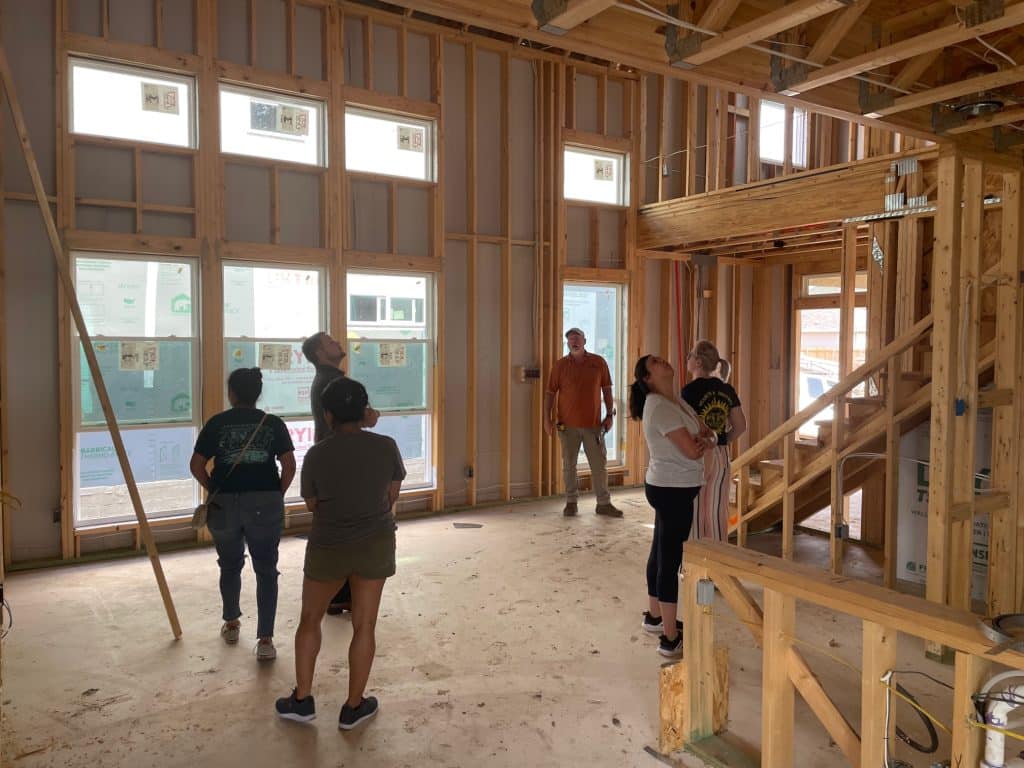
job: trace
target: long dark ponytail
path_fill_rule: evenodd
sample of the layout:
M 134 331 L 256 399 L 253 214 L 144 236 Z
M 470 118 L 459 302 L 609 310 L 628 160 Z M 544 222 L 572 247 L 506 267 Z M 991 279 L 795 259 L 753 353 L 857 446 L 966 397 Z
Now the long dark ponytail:
M 647 396 L 650 392 L 650 388 L 644 380 L 649 374 L 647 367 L 647 362 L 651 355 L 645 355 L 638 359 L 634 369 L 634 380 L 631 384 L 628 401 L 629 416 L 635 420 L 641 420 Z

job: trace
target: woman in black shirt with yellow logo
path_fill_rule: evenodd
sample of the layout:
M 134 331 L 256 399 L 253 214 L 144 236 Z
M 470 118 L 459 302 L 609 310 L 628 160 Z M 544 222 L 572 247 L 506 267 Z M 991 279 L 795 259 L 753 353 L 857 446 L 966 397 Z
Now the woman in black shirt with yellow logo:
M 718 446 L 704 454 L 704 483 L 699 494 L 694 522 L 695 539 L 727 540 L 730 522 L 728 507 L 730 470 L 729 443 L 734 442 L 746 429 L 746 422 L 737 393 L 727 382 L 731 369 L 730 364 L 721 358 L 717 349 L 710 341 L 701 339 L 687 355 L 686 367 L 694 379 L 682 389 L 682 399 L 693 408 L 704 423 L 718 435 Z

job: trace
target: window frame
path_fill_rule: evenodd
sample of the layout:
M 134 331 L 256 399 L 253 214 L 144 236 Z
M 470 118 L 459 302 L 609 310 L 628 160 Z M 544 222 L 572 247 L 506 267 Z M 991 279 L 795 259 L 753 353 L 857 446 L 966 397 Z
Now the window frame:
M 91 341 L 191 341 L 190 373 L 192 417 L 189 421 L 156 421 L 141 423 L 118 423 L 119 432 L 125 432 L 162 429 L 191 428 L 193 445 L 202 427 L 202 361 L 200 259 L 195 257 L 72 250 L 69 254 L 71 276 L 77 288 L 77 259 L 105 259 L 121 262 L 184 264 L 190 266 L 191 307 L 191 336 L 111 336 L 89 332 Z M 134 510 L 129 514 L 84 520 L 79 519 L 81 498 L 79 434 L 108 432 L 107 423 L 88 425 L 82 423 L 81 385 L 83 372 L 81 360 L 82 339 L 76 324 L 72 323 L 69 329 L 71 345 L 71 364 L 70 369 L 72 396 L 71 430 L 73 435 L 72 456 L 72 497 L 71 520 L 74 531 L 125 522 L 135 522 Z M 200 491 L 198 483 L 189 475 L 193 496 L 190 507 L 146 513 L 147 520 L 157 520 L 191 514 L 192 508 L 198 503 Z
M 315 272 L 319 274 L 318 289 L 318 328 L 309 330 L 311 335 L 327 328 L 329 317 L 329 308 L 328 271 L 326 267 L 315 265 L 224 259 L 220 262 L 222 285 L 226 268 L 274 269 Z M 221 335 L 220 354 L 224 363 L 223 404 L 224 409 L 230 406 L 227 400 L 227 377 L 229 370 L 227 355 L 228 345 L 233 342 L 244 343 L 253 343 L 257 345 L 265 343 L 285 343 L 294 345 L 303 341 L 306 337 L 297 337 L 229 336 L 224 329 Z M 294 423 L 314 423 L 314 419 L 310 405 L 304 415 L 284 413 L 273 413 L 287 425 Z M 302 461 L 297 457 L 296 475 L 292 485 L 296 488 L 301 476 Z M 302 501 L 301 494 L 285 497 L 286 504 L 297 504 Z M 227 302 L 222 294 L 222 315 Z M 221 328 L 226 329 L 226 324 Z
M 199 150 L 198 77 L 193 74 L 184 74 L 141 64 L 131 64 L 76 54 L 67 54 L 67 87 L 68 133 L 73 136 L 97 137 L 114 141 L 144 144 L 163 147 L 170 147 L 182 150 Z M 126 138 L 77 130 L 75 126 L 75 93 L 74 82 L 76 65 L 83 65 L 89 68 L 142 77 L 144 73 L 152 73 L 154 77 L 183 84 L 186 90 L 188 109 L 188 143 L 184 145 L 158 141 L 142 138 Z
M 319 168 L 326 171 L 329 165 L 328 126 L 328 103 L 324 100 L 309 96 L 238 84 L 230 81 L 220 80 L 218 84 L 218 148 L 221 155 L 236 158 L 248 158 L 266 162 L 288 164 L 310 168 Z M 312 107 L 317 116 L 318 141 L 316 151 L 317 158 L 316 162 L 275 157 L 262 154 L 240 152 L 224 148 L 224 125 L 221 104 L 221 95 L 225 92 L 262 100 L 280 105 L 307 109 Z M 268 138 L 286 138 L 285 134 L 278 135 L 276 132 L 250 128 L 249 131 Z
M 380 170 L 349 168 L 349 131 L 345 131 L 345 144 L 342 148 L 344 173 L 392 179 L 399 183 L 407 183 L 437 185 L 439 178 L 438 153 L 438 120 L 432 117 L 418 114 L 387 110 L 382 108 L 355 102 L 345 102 L 342 120 L 346 119 L 350 113 L 361 116 L 394 123 L 406 123 L 419 125 L 425 129 L 424 166 L 427 172 L 426 178 L 421 178 L 390 173 Z
M 565 324 L 564 313 L 564 301 L 566 288 L 571 287 L 593 288 L 598 287 L 615 288 L 617 293 L 616 341 L 620 358 L 617 366 L 606 360 L 612 380 L 613 404 L 616 414 L 613 418 L 616 439 L 615 446 L 616 457 L 607 461 L 607 468 L 617 470 L 626 466 L 628 459 L 628 447 L 627 442 L 628 432 L 626 428 L 628 391 L 626 386 L 628 366 L 628 310 L 629 306 L 628 285 L 623 283 L 600 281 L 576 280 L 562 280 L 561 299 L 563 307 L 563 325 Z M 577 467 L 580 472 L 589 472 L 589 467 L 581 446 Z M 561 331 L 561 348 L 565 350 L 565 340 L 564 333 L 568 330 L 568 326 Z
M 630 205 L 630 153 L 591 145 L 571 142 L 563 142 L 561 159 L 563 178 L 561 193 L 563 201 L 578 205 L 589 205 L 609 207 L 617 209 L 628 209 Z M 568 176 L 565 172 L 565 157 L 568 152 L 583 154 L 621 161 L 620 165 L 621 169 L 620 178 L 617 187 L 617 202 L 612 202 L 568 196 L 565 189 Z
M 384 343 L 414 343 L 424 345 L 425 364 L 425 408 L 405 408 L 385 409 L 374 403 L 373 393 L 369 391 L 371 407 L 379 410 L 381 420 L 393 416 L 423 416 L 429 432 L 424 436 L 425 466 L 424 472 L 427 478 L 424 482 L 412 484 L 403 483 L 402 494 L 437 490 L 439 456 L 435 454 L 435 433 L 438 428 L 438 412 L 436 378 L 438 348 L 437 327 L 437 289 L 438 277 L 435 273 L 420 271 L 398 271 L 356 267 L 346 270 L 346 329 L 345 350 L 351 360 L 351 344 L 355 342 Z M 424 338 L 418 339 L 354 335 L 362 329 L 368 329 L 373 326 L 366 321 L 353 323 L 349 318 L 349 298 L 353 295 L 348 293 L 351 275 L 415 278 L 421 278 L 427 281 L 424 304 Z M 385 312 L 390 313 L 390 298 L 386 295 L 382 297 L 378 295 L 378 323 L 397 327 L 421 325 L 413 322 L 387 320 L 387 314 L 380 320 L 380 298 L 385 299 Z M 353 294 L 363 297 L 369 294 Z
M 762 99 L 759 104 L 758 117 L 758 158 L 760 163 L 781 167 L 785 165 L 785 161 L 787 149 L 785 145 L 785 122 L 787 118 L 787 105 L 781 102 L 773 101 L 769 99 Z M 810 127 L 809 123 L 811 114 L 808 110 L 800 107 L 793 107 L 792 116 L 792 127 L 789 150 L 792 168 L 796 170 L 806 170 L 809 166 L 809 141 Z M 781 156 L 777 158 L 767 155 L 762 152 L 764 132 L 762 122 L 766 113 L 765 106 L 769 106 L 770 111 L 781 110 L 783 118 L 782 131 Z M 803 126 L 799 131 L 797 127 L 798 120 L 803 120 Z

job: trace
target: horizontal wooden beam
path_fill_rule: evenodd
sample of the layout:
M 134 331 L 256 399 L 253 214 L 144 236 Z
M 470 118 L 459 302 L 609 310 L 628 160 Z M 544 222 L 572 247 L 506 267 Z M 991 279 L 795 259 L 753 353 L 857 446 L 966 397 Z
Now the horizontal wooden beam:
M 843 0 L 795 0 L 795 1 L 740 26 L 727 30 L 720 35 L 702 43 L 700 49 L 694 53 L 683 57 L 682 61 L 693 66 L 698 66 L 721 57 L 746 46 L 829 13 L 847 4 Z
M 869 5 L 872 0 L 856 0 L 840 13 L 836 15 L 815 42 L 807 58 L 810 61 L 820 64 L 827 62 L 840 42 L 847 36 Z
M 711 0 L 704 12 L 701 16 L 698 24 L 701 28 L 716 31 L 720 31 L 725 28 L 728 22 L 739 6 L 742 0 Z
M 944 130 L 944 135 L 957 135 L 1004 125 L 1024 120 L 1024 107 L 1017 107 L 992 114 L 969 119 L 963 124 Z
M 967 653 L 985 655 L 993 646 L 982 632 L 976 616 L 971 612 L 950 607 L 918 597 L 895 592 L 878 585 L 831 574 L 821 569 L 744 549 L 724 543 L 703 540 L 687 543 L 687 564 L 707 568 L 713 580 L 729 576 L 762 585 L 765 589 L 782 593 L 845 614 L 884 625 L 918 638 L 926 638 Z M 1005 651 L 991 656 L 993 661 L 1018 669 L 1024 669 L 1024 654 L 1016 651 Z
M 869 115 L 873 117 L 881 117 L 912 109 L 955 99 L 966 94 L 977 93 L 1021 82 L 1024 78 L 1024 64 L 1023 65 L 951 83 L 894 99 L 891 105 L 877 108 Z
M 790 227 L 810 226 L 883 211 L 887 177 L 893 157 L 887 157 L 810 171 L 706 194 L 641 207 L 638 223 L 637 247 L 648 250 L 719 239 L 726 233 L 733 236 L 753 235 Z M 930 148 L 912 154 L 922 160 L 935 157 L 937 150 Z
M 555 28 L 566 31 L 574 28 L 616 4 L 616 0 L 569 0 L 565 4 L 565 8 L 562 12 L 542 20 L 538 18 L 539 25 L 545 28 Z
M 784 93 L 788 95 L 803 93 L 855 75 L 914 57 L 920 54 L 953 45 L 988 33 L 1000 31 L 1024 22 L 1024 3 L 1018 3 L 1005 9 L 1003 16 L 968 28 L 958 22 L 908 38 L 825 67 L 810 74 L 802 81 L 790 85 Z

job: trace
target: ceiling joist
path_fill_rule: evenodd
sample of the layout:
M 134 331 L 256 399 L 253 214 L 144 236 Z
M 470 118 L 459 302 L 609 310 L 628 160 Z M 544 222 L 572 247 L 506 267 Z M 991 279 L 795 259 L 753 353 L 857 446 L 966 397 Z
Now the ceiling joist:
M 1006 8 L 1002 16 L 970 27 L 957 22 L 880 48 L 825 67 L 810 74 L 801 82 L 790 84 L 785 95 L 796 95 L 875 69 L 962 42 L 986 34 L 999 31 L 1024 22 L 1024 2 Z
M 1024 121 L 1024 107 L 1018 107 L 993 114 L 970 119 L 959 125 L 947 129 L 942 132 L 946 135 L 958 135 L 1009 124 L 1015 122 Z
M 807 57 L 809 61 L 819 64 L 825 64 L 831 56 L 839 44 L 849 33 L 868 7 L 872 0 L 856 0 L 831 20 L 828 26 L 815 42 Z
M 978 93 L 1024 81 L 1024 65 L 959 81 L 894 99 L 891 105 L 878 107 L 869 116 L 882 117 L 915 108 L 950 101 L 968 94 Z
M 576 27 L 614 5 L 616 0 L 533 0 L 532 9 L 540 27 L 546 31 L 559 33 L 563 33 Z
M 743 0 L 712 0 L 698 22 L 698 26 L 704 29 L 718 32 L 724 29 L 740 4 Z
M 691 66 L 698 66 L 719 58 L 749 45 L 768 38 L 776 34 L 832 12 L 847 5 L 850 0 L 797 0 L 776 10 L 763 15 L 745 24 L 727 30 L 720 35 L 701 43 L 699 49 L 682 57 L 679 61 Z

